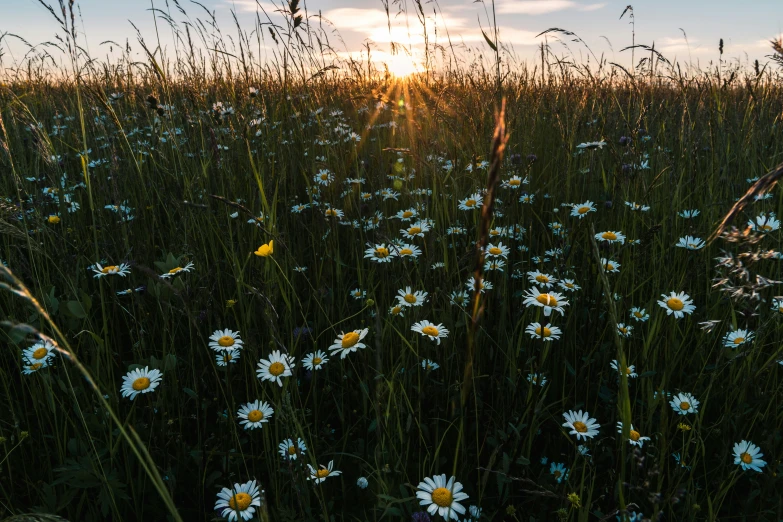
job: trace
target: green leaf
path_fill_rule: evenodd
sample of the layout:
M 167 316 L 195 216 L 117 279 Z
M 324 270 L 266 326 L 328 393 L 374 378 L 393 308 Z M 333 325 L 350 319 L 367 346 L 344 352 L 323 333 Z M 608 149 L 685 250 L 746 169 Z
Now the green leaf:
M 76 301 L 68 301 L 66 304 L 66 308 L 70 315 L 77 318 L 82 319 L 87 317 L 86 311 L 80 302 Z
M 165 372 L 169 371 L 174 370 L 177 362 L 177 357 L 173 354 L 167 354 L 164 358 L 163 362 L 163 366 L 162 370 Z
M 494 52 L 497 52 L 497 48 L 496 46 L 484 31 L 482 28 L 482 35 L 484 36 L 485 40 L 490 47 Z
M 189 396 L 194 399 L 198 399 L 198 397 L 195 391 L 189 388 L 185 387 L 183 387 L 182 390 Z

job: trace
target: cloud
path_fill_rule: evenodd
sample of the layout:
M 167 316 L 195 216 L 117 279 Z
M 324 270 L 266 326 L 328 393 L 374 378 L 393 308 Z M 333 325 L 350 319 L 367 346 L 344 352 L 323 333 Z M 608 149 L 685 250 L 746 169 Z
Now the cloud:
M 541 15 L 564 10 L 592 11 L 603 8 L 606 4 L 605 3 L 581 4 L 571 0 L 512 0 L 501 3 L 498 8 L 498 12 L 504 14 L 516 14 Z
M 224 0 L 224 3 L 217 6 L 218 7 L 225 7 L 232 8 L 236 7 L 238 11 L 245 12 L 255 12 L 261 8 L 271 15 L 276 13 L 282 8 L 269 2 L 260 1 L 256 2 L 256 0 Z

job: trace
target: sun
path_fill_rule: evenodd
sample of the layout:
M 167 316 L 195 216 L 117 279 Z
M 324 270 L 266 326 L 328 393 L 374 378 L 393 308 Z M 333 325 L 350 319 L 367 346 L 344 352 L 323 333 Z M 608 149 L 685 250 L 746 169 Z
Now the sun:
M 398 78 L 403 78 L 411 75 L 417 72 L 418 68 L 412 58 L 407 56 L 394 55 L 394 56 L 387 56 L 383 63 L 388 69 L 389 73 Z

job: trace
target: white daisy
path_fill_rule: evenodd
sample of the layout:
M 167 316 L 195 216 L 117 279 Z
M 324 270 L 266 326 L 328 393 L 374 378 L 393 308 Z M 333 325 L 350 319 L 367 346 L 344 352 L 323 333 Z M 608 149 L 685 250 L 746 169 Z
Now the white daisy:
M 670 404 L 674 411 L 680 415 L 687 415 L 691 413 L 696 414 L 698 411 L 699 402 L 691 393 L 679 393 L 672 398 Z
M 236 363 L 240 357 L 240 351 L 236 349 L 230 349 L 226 350 L 223 350 L 215 354 L 216 361 L 219 366 L 226 366 L 229 364 L 236 364 Z
M 424 359 L 421 364 L 422 368 L 423 369 L 427 371 L 431 371 L 435 370 L 439 368 L 439 365 L 435 362 L 429 359 Z
M 264 381 L 270 381 L 277 382 L 278 386 L 282 387 L 282 378 L 291 376 L 295 361 L 294 357 L 282 353 L 277 349 L 270 354 L 269 359 L 261 359 L 257 365 L 257 377 Z
M 130 273 L 130 265 L 123 263 L 119 265 L 108 265 L 104 267 L 100 263 L 96 263 L 93 268 L 93 272 L 95 272 L 94 278 L 99 278 L 108 276 L 113 275 L 118 275 L 124 277 Z
M 185 267 L 180 267 L 178 266 L 169 270 L 167 273 L 160 275 L 160 278 L 165 279 L 170 279 L 185 273 L 191 272 L 194 268 L 194 264 L 192 262 L 188 262 Z
M 691 250 L 699 250 L 705 246 L 705 242 L 701 239 L 693 236 L 688 235 L 679 239 L 678 243 L 674 246 Z
M 257 487 L 256 479 L 243 484 L 234 484 L 233 489 L 223 488 L 217 495 L 218 499 L 214 509 L 220 511 L 220 517 L 228 518 L 228 522 L 238 521 L 240 518 L 245 521 L 253 518 L 256 507 L 260 508 L 261 504 L 261 493 L 264 492 Z
M 336 476 L 341 474 L 341 471 L 333 470 L 333 461 L 330 461 L 327 467 L 320 464 L 320 468 L 316 470 L 309 464 L 307 464 L 309 471 L 309 475 L 308 480 L 313 480 L 315 484 L 319 484 L 331 476 Z
M 590 418 L 588 413 L 581 410 L 577 412 L 571 410 L 562 414 L 567 421 L 561 425 L 564 427 L 571 428 L 569 434 L 577 436 L 577 440 L 592 438 L 598 434 L 598 429 L 600 426 L 595 419 Z
M 138 394 L 145 394 L 154 391 L 160 383 L 163 374 L 157 369 L 150 370 L 147 366 L 144 369 L 138 368 L 127 373 L 123 378 L 123 384 L 120 390 L 123 397 L 129 397 L 132 401 Z
M 644 442 L 651 440 L 649 437 L 644 437 L 634 428 L 632 423 L 629 428 L 629 437 L 628 442 L 632 445 L 640 447 L 643 447 Z M 620 420 L 617 423 L 617 429 L 619 434 L 623 434 L 623 424 Z
M 563 298 L 562 294 L 551 292 L 548 293 L 539 291 L 537 287 L 534 287 L 526 291 L 523 303 L 528 307 L 533 306 L 542 307 L 544 310 L 544 315 L 548 318 L 551 314 L 552 310 L 558 311 L 561 315 L 565 313 L 563 307 L 569 305 L 568 301 Z
M 461 210 L 474 210 L 482 206 L 482 197 L 480 193 L 475 193 L 460 201 L 459 200 L 458 208 Z
M 581 219 L 585 217 L 588 213 L 597 211 L 593 202 L 589 200 L 585 202 L 580 204 L 572 204 L 572 211 L 570 215 L 573 217 L 577 217 Z
M 446 520 L 450 519 L 459 520 L 458 515 L 464 514 L 467 510 L 459 502 L 467 499 L 468 495 L 462 491 L 463 487 L 453 476 L 446 480 L 446 474 L 441 474 L 426 478 L 418 484 L 416 496 L 420 501 L 420 506 L 425 506 L 427 511 L 431 516 L 437 513 Z
M 263 424 L 269 422 L 274 412 L 273 408 L 266 401 L 255 400 L 255 401 L 244 404 L 238 410 L 237 415 L 240 420 L 240 425 L 243 425 L 246 430 L 261 428 Z
M 616 261 L 604 258 L 601 258 L 601 264 L 605 271 L 611 273 L 619 273 L 619 269 L 621 265 Z
M 210 336 L 210 340 L 209 347 L 218 352 L 239 349 L 243 348 L 243 342 L 239 335 L 239 331 L 233 331 L 229 329 L 222 330 L 218 329 Z
M 747 470 L 749 469 L 758 472 L 762 472 L 761 468 L 765 466 L 766 462 L 760 458 L 764 456 L 764 454 L 760 452 L 760 448 L 749 441 L 743 440 L 740 442 L 735 444 L 733 448 L 734 458 L 734 464 L 740 465 L 743 470 Z
M 354 352 L 361 348 L 362 349 L 366 348 L 365 344 L 361 342 L 365 337 L 369 331 L 366 327 L 365 329 L 357 330 L 339 334 L 338 337 L 329 348 L 333 356 L 340 352 L 340 358 L 344 359 L 349 353 Z
M 308 370 L 313 371 L 322 369 L 324 364 L 329 360 L 325 353 L 318 349 L 317 351 L 307 354 L 302 361 L 304 368 Z
M 372 261 L 379 263 L 383 263 L 390 262 L 396 253 L 385 245 L 387 244 L 377 244 L 373 247 L 370 247 L 365 250 L 365 254 L 364 258 L 368 258 Z
M 486 248 L 485 255 L 489 257 L 500 257 L 507 258 L 510 251 L 508 247 L 503 245 L 502 241 L 496 245 L 489 243 Z
M 424 233 L 429 231 L 431 227 L 426 221 L 418 221 L 410 226 L 409 228 L 400 230 L 400 231 L 404 238 L 412 239 L 416 237 L 424 237 Z
M 557 280 L 553 276 L 544 273 L 540 271 L 536 270 L 527 272 L 528 279 L 532 284 L 539 285 L 547 289 L 552 287 Z
M 423 305 L 427 297 L 428 293 L 423 291 L 417 291 L 413 292 L 410 286 L 405 286 L 407 288 L 398 290 L 398 295 L 396 297 L 399 305 L 409 307 L 417 307 Z
M 560 328 L 548 324 L 544 326 L 537 322 L 533 322 L 527 326 L 525 331 L 533 338 L 542 339 L 545 341 L 552 341 L 560 338 L 562 332 Z
M 594 238 L 598 241 L 604 241 L 608 243 L 617 243 L 624 244 L 625 240 L 625 236 L 621 232 L 615 231 L 605 231 L 607 232 L 597 233 Z
M 432 340 L 437 341 L 438 346 L 440 343 L 442 338 L 448 337 L 449 331 L 444 328 L 442 324 L 437 324 L 437 325 L 426 320 L 417 322 L 412 325 L 411 330 L 428 337 Z
M 724 337 L 723 341 L 725 347 L 736 348 L 742 344 L 749 343 L 753 340 L 754 334 L 752 331 L 740 329 L 738 329 L 727 333 Z
M 296 443 L 291 439 L 286 439 L 278 445 L 280 456 L 287 460 L 296 460 L 299 456 L 303 457 L 307 449 L 306 445 L 302 439 L 298 437 Z
M 50 361 L 56 354 L 55 350 L 56 346 L 51 342 L 47 340 L 40 341 L 25 349 L 22 354 L 24 360 L 28 361 L 30 364 L 43 363 L 48 366 Z
M 662 300 L 657 301 L 658 305 L 667 310 L 667 315 L 671 315 L 674 314 L 675 318 L 683 318 L 685 314 L 692 314 L 695 309 L 695 307 L 690 299 L 689 295 L 683 292 L 677 293 L 673 291 L 669 294 L 671 295 L 662 294 Z

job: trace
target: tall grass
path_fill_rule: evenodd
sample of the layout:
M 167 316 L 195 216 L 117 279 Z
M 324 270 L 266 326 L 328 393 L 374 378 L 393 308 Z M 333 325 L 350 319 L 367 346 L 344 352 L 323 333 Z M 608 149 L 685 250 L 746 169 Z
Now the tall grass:
M 407 520 L 419 510 L 415 487 L 424 477 L 442 473 L 458 477 L 485 520 L 598 520 L 642 512 L 653 520 L 782 519 L 781 313 L 771 309 L 781 275 L 779 230 L 748 241 L 734 232 L 695 252 L 673 246 L 685 234 L 706 238 L 740 195 L 783 157 L 783 89 L 776 71 L 733 67 L 703 71 L 668 63 L 655 54 L 630 72 L 603 61 L 586 67 L 542 49 L 548 74 L 509 62 L 495 36 L 489 71 L 481 58 L 400 80 L 365 64 L 335 61 L 327 29 L 293 3 L 286 6 L 287 26 L 271 26 L 259 12 L 255 33 L 224 34 L 211 15 L 193 18 L 175 1 L 174 12 L 158 12 L 179 43 L 170 56 L 141 40 L 148 62 L 136 63 L 129 48 L 118 61 L 90 61 L 72 35 L 71 61 L 55 80 L 48 72 L 51 59 L 35 52 L 0 88 L 1 258 L 37 304 L 15 292 L 0 292 L 4 349 L 0 354 L 0 516 L 36 511 L 78 520 L 212 520 L 218 490 L 256 478 L 265 490 L 261 520 Z M 506 153 L 495 171 L 503 181 L 516 174 L 531 181 L 517 190 L 497 186 L 484 235 L 481 211 L 459 211 L 458 201 L 486 187 L 498 94 L 505 98 Z M 365 258 L 365 249 L 400 237 L 397 211 L 415 207 L 436 226 L 415 241 L 422 257 L 379 264 Z M 580 285 L 562 316 L 522 306 L 523 292 L 533 286 L 524 274 L 537 269 Z M 483 272 L 493 287 L 472 304 L 452 305 L 451 291 L 467 289 L 481 239 L 511 246 L 505 270 Z M 367 348 L 310 373 L 300 363 L 307 352 L 326 349 L 339 333 L 368 327 Z M 54 337 L 62 350 L 51 367 L 23 376 L 21 352 L 38 336 Z M 296 358 L 295 374 L 279 387 L 256 378 L 256 362 L 278 349 Z M 162 386 L 131 401 L 118 393 L 126 371 L 138 365 L 162 370 Z M 208 345 L 213 330 L 239 330 L 245 345 L 238 363 L 219 368 Z M 561 426 L 563 411 L 586 409 L 602 426 L 597 437 L 580 446 Z M 244 431 L 235 418 L 239 406 L 256 398 L 271 402 L 275 416 L 261 429 Z M 768 465 L 758 474 L 733 465 L 732 446 L 744 438 L 760 445 Z M 662 293 L 686 291 L 697 306 L 693 315 L 675 320 L 655 303 Z M 399 288 L 429 291 L 427 303 L 398 317 L 388 313 Z M 693 393 L 701 403 L 697 415 L 677 416 L 665 396 L 682 391 Z M 439 346 L 411 330 L 412 324 L 425 318 L 450 330 Z M 551 320 L 564 334 L 551 344 L 528 336 L 526 325 Z M 749 205 L 736 224 L 780 209 L 781 193 Z M 278 443 L 298 436 L 308 444 L 305 457 L 291 463 L 278 455 Z M 332 462 L 343 474 L 314 487 L 305 466 Z M 753 330 L 755 340 L 736 349 L 722 347 L 723 334 L 737 327 Z M 129 276 L 94 278 L 90 265 L 130 263 Z M 615 425 L 624 420 L 650 439 L 642 448 L 630 447 Z M 629 239 L 619 247 L 592 240 L 603 230 L 622 231 Z M 583 219 L 570 217 L 570 204 L 593 200 L 598 209 Z M 314 175 L 325 168 L 336 178 L 313 197 Z M 609 362 L 635 365 L 637 379 L 618 375 Z M 195 270 L 168 280 L 158 276 L 190 262 Z M 649 321 L 635 323 L 627 312 L 633 306 L 647 309 Z M 571 470 L 561 483 L 549 473 L 553 461 Z M 620 262 L 620 273 L 603 273 L 601 256 Z M 526 232 L 498 239 L 498 229 L 516 225 Z M 268 258 L 252 254 L 272 239 L 275 252 Z M 617 321 L 634 327 L 628 339 L 616 334 Z M 602 149 L 578 149 L 578 143 L 607 140 Z M 543 388 L 526 379 L 535 372 L 548 378 Z M 677 217 L 685 208 L 702 211 L 694 220 Z M 72 32 L 66 9 L 52 13 Z M 344 220 L 325 216 L 328 207 L 345 211 Z M 421 368 L 425 358 L 441 366 L 432 372 Z M 625 202 L 649 205 L 649 211 L 633 211 Z M 566 232 L 555 236 L 548 225 L 557 221 Z M 465 235 L 449 235 L 446 228 L 460 225 Z M 518 200 L 524 192 L 535 197 L 529 205 Z M 298 202 L 311 207 L 294 214 Z

